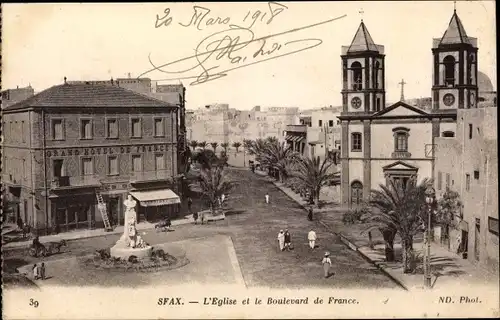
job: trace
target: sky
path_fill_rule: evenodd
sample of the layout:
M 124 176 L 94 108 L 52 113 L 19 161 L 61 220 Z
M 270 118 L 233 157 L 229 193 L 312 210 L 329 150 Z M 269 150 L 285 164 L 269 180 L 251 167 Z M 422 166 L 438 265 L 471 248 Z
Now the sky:
M 399 81 L 405 79 L 405 98 L 429 97 L 431 93 L 432 61 L 432 39 L 442 37 L 453 13 L 454 3 L 450 1 L 344 2 L 231 3 L 208 3 L 88 4 L 3 4 L 2 17 L 2 89 L 31 85 L 38 92 L 63 82 L 64 76 L 69 80 L 108 80 L 112 78 L 144 76 L 165 83 L 183 83 L 186 87 L 187 108 L 193 109 L 214 103 L 228 103 L 230 107 L 245 110 L 257 106 L 297 107 L 305 109 L 341 105 L 341 46 L 349 46 L 362 18 L 375 43 L 385 46 L 386 64 L 386 95 L 388 101 L 399 101 L 400 92 Z M 495 10 L 494 1 L 457 1 L 456 9 L 468 35 L 478 38 L 478 69 L 489 76 L 496 91 L 496 63 Z M 227 49 L 209 54 L 217 47 Z M 160 69 L 144 74 L 153 68 L 152 64 Z M 182 61 L 159 68 L 159 66 L 177 61 Z

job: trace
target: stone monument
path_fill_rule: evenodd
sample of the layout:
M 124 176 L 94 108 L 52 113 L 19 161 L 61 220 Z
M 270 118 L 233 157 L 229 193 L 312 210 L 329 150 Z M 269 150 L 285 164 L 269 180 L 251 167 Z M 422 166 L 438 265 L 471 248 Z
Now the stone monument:
M 136 207 L 137 203 L 130 194 L 124 202 L 125 210 L 124 233 L 114 246 L 110 250 L 111 256 L 120 258 L 127 259 L 131 256 L 135 256 L 139 259 L 143 259 L 147 257 L 151 257 L 152 250 L 152 246 L 149 245 L 138 235 L 136 227 L 137 218 Z

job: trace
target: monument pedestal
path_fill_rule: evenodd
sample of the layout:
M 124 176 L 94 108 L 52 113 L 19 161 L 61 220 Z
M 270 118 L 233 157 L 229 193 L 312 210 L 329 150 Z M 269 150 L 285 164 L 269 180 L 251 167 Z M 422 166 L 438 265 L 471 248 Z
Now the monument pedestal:
M 110 250 L 110 255 L 113 257 L 119 258 L 127 260 L 131 255 L 136 256 L 139 260 L 151 257 L 153 248 L 152 246 L 148 246 L 143 248 L 133 248 L 125 246 L 123 243 L 118 242 L 115 246 L 111 247 Z

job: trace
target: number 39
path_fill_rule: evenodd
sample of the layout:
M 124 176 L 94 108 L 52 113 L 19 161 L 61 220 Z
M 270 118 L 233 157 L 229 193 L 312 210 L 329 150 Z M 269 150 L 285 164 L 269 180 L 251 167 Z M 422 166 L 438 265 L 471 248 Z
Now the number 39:
M 37 308 L 39 306 L 39 302 L 38 301 L 33 299 L 32 297 L 29 302 L 29 305 L 35 308 Z

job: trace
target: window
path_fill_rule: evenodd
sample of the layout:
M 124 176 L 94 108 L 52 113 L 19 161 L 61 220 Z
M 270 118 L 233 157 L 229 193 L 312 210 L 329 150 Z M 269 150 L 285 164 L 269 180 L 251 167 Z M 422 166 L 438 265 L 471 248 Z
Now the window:
M 402 132 L 398 132 L 397 134 L 396 132 L 396 146 L 395 150 L 398 151 L 402 151 L 406 152 L 408 149 L 408 143 L 407 138 L 408 140 L 408 136 L 407 134 Z
M 475 180 L 479 180 L 479 178 L 480 174 L 478 170 L 475 170 L 474 173 L 474 178 Z
M 376 101 L 376 111 L 380 111 L 381 109 L 381 98 L 377 98 Z
M 157 137 L 162 137 L 164 136 L 164 132 L 163 119 L 161 118 L 155 118 L 154 121 L 154 136 Z
M 361 141 L 362 136 L 361 133 L 355 132 L 356 133 L 352 133 L 352 139 L 351 150 L 354 151 L 361 151 L 362 149 L 362 139 Z
M 134 118 L 132 119 L 131 120 L 131 136 L 134 137 L 141 137 L 142 135 L 142 131 L 141 120 L 138 118 Z
M 453 131 L 445 131 L 442 133 L 442 137 L 454 137 L 455 135 Z
M 80 126 L 81 129 L 80 134 L 80 138 L 83 139 L 92 139 L 93 134 L 92 133 L 92 124 L 91 119 L 81 119 Z
M 25 122 L 23 121 L 21 121 L 21 130 L 22 142 L 24 143 L 26 142 L 25 135 Z
M 156 154 L 155 157 L 155 167 L 156 171 L 164 170 L 165 168 L 165 162 L 164 155 L 162 154 Z
M 374 87 L 375 89 L 379 88 L 379 73 L 380 65 L 379 61 L 376 61 L 375 63 L 374 74 L 373 79 L 375 83 L 374 82 Z
M 52 122 L 52 139 L 55 140 L 63 140 L 64 138 L 63 124 L 63 120 L 61 119 L 53 119 Z
M 57 178 L 57 177 L 61 177 L 64 176 L 64 172 L 63 161 L 62 159 L 54 159 L 53 162 L 53 176 Z
M 141 155 L 132 155 L 132 171 L 135 172 L 141 172 L 142 170 L 142 160 Z
M 118 138 L 118 123 L 117 119 L 107 119 L 107 138 L 114 139 Z
M 318 126 L 321 127 L 322 127 L 322 120 L 319 120 L 318 122 Z
M 444 75 L 445 85 L 448 86 L 454 86 L 455 84 L 455 62 L 456 62 L 454 57 L 450 55 L 448 55 L 443 59 L 444 69 Z
M 439 171 L 438 173 L 437 182 L 437 188 L 438 190 L 442 190 L 442 172 Z
M 82 175 L 86 176 L 87 175 L 92 175 L 93 173 L 93 159 L 89 157 L 84 157 L 86 158 L 82 158 Z
M 338 125 L 342 124 L 341 123 L 340 119 L 339 121 L 338 119 L 336 123 L 338 124 L 336 125 Z
M 446 173 L 446 188 L 450 188 L 451 175 L 448 173 Z
M 473 126 L 472 124 L 468 124 L 469 132 L 469 139 L 472 139 L 473 130 Z
M 394 135 L 393 133 L 394 139 L 394 148 L 395 152 L 408 152 L 408 145 L 409 129 L 407 128 L 401 127 L 397 127 L 393 129 Z
M 466 186 L 466 191 L 470 191 L 470 174 L 466 174 L 466 184 L 465 188 Z
M 118 175 L 119 173 L 118 160 L 117 156 L 109 156 L 108 159 L 108 175 Z
M 353 90 L 357 91 L 362 90 L 362 81 L 363 83 L 362 71 L 363 69 L 361 63 L 357 61 L 356 61 L 351 64 L 351 72 L 352 78 L 351 76 L 352 86 Z
M 334 121 L 333 120 L 329 120 L 329 127 L 333 127 L 334 125 Z

